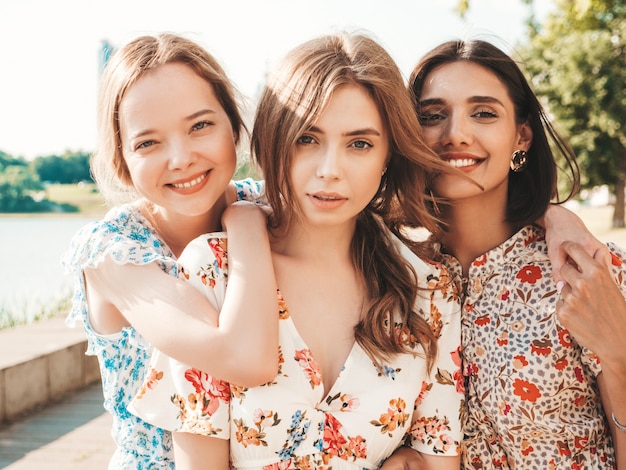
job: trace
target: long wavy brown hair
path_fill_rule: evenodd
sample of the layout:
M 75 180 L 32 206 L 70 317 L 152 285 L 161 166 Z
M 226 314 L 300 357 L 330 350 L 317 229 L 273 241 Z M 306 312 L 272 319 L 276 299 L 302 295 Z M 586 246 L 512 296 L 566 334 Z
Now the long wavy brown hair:
M 353 262 L 364 280 L 367 298 L 365 318 L 355 327 L 355 339 L 376 363 L 380 363 L 391 355 L 408 351 L 411 341 L 421 343 L 430 366 L 436 353 L 436 341 L 422 314 L 414 311 L 419 288 L 426 288 L 425 280 L 417 276 L 413 268 L 401 254 L 393 239 L 392 233 L 425 260 L 435 255 L 429 243 L 415 241 L 407 236 L 405 230 L 420 227 L 436 232 L 438 225 L 425 203 L 426 175 L 445 171 L 446 167 L 423 142 L 420 126 L 401 72 L 389 54 L 374 40 L 363 34 L 340 33 L 310 40 L 292 50 L 269 78 L 258 104 L 251 140 L 253 158 L 264 173 L 267 198 L 273 210 L 272 228 L 285 231 L 300 215 L 289 174 L 296 141 L 314 123 L 329 101 L 334 91 L 343 86 L 356 85 L 367 91 L 377 107 L 389 136 L 390 157 L 377 194 L 358 218 L 351 248 Z M 401 322 L 410 341 L 399 341 L 394 337 L 394 323 Z

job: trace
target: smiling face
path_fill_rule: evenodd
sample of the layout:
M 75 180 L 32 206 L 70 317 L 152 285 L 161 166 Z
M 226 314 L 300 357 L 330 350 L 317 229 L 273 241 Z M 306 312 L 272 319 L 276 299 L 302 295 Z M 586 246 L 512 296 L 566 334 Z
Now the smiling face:
M 346 223 L 353 227 L 356 217 L 369 203 L 377 193 L 389 154 L 388 136 L 376 104 L 364 89 L 355 85 L 345 85 L 335 91 L 321 115 L 297 141 L 293 155 L 290 171 L 291 182 L 296 194 L 296 199 L 306 225 L 338 225 Z
M 521 125 L 516 122 L 514 105 L 505 86 L 494 73 L 479 65 L 468 61 L 459 61 L 442 65 L 434 69 L 425 79 L 420 98 L 420 120 L 423 126 L 425 141 L 440 157 L 451 165 L 463 171 L 484 188 L 484 191 L 471 182 L 455 175 L 442 175 L 435 180 L 434 189 L 436 194 L 456 201 L 472 197 L 491 198 L 503 207 L 506 205 L 509 172 L 511 156 L 516 149 L 528 150 L 533 135 L 526 124 Z
M 119 106 L 120 135 L 123 155 L 135 188 L 140 195 L 163 210 L 191 216 L 206 214 L 222 195 L 234 173 L 236 162 L 236 152 L 232 126 L 211 85 L 186 65 L 179 63 L 169 63 L 160 66 L 141 77 L 125 94 Z

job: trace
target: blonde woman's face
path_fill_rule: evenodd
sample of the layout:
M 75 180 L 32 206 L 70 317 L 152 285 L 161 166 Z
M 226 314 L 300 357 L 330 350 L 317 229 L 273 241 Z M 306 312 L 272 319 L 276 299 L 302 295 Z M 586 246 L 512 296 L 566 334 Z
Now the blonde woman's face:
M 227 115 L 216 96 L 212 85 L 198 75 L 189 67 L 183 64 L 173 63 L 160 66 L 144 75 L 129 89 L 120 103 L 119 115 L 122 150 L 135 188 L 139 194 L 163 210 L 191 216 L 206 214 L 224 192 L 234 173 L 236 162 L 236 152 L 233 130 Z
M 364 89 L 355 85 L 345 85 L 334 92 L 327 106 L 316 121 L 298 140 L 292 158 L 290 174 L 297 201 L 302 211 L 305 223 L 311 226 L 353 224 L 357 216 L 369 203 L 377 193 L 389 153 L 388 134 L 374 101 Z

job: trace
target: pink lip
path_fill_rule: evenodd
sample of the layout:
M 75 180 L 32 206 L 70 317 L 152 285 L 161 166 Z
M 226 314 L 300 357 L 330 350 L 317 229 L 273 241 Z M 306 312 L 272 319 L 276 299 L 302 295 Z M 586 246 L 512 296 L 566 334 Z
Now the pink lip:
M 344 196 L 340 194 L 336 193 L 320 192 L 314 193 L 308 193 L 309 199 L 313 204 L 315 206 L 322 209 L 333 209 L 338 207 L 345 203 L 348 199 Z

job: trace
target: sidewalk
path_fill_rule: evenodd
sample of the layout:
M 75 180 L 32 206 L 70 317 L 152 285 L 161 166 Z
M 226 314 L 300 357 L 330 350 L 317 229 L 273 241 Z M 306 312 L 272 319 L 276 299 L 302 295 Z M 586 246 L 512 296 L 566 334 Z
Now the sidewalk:
M 69 396 L 61 402 L 0 430 L 0 467 L 9 470 L 103 470 L 107 468 L 108 462 L 114 451 L 114 444 L 110 434 L 111 424 L 111 417 L 104 411 L 101 384 L 97 383 Z

